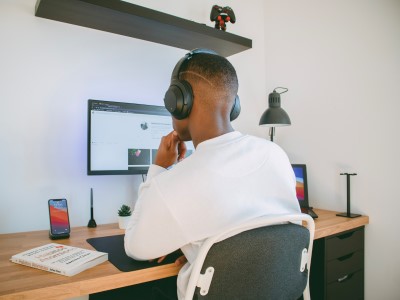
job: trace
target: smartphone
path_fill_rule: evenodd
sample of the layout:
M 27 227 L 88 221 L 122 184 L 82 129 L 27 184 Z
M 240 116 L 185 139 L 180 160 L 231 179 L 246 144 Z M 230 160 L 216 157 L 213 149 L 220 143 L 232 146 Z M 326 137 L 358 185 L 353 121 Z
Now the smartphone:
M 49 199 L 48 202 L 49 211 L 50 225 L 49 237 L 52 239 L 57 239 L 68 238 L 70 235 L 70 228 L 68 210 L 67 199 Z

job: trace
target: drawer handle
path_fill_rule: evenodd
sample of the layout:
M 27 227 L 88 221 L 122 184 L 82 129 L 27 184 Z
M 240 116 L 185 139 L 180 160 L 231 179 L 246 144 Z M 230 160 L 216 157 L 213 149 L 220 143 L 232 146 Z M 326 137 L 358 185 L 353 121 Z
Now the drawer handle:
M 337 260 L 342 261 L 344 261 L 350 258 L 354 255 L 354 251 L 353 253 L 351 253 L 347 255 L 345 255 L 341 257 L 337 258 Z
M 342 283 L 352 278 L 353 274 L 348 274 L 344 276 L 336 280 L 340 283 Z
M 355 232 L 353 231 L 354 232 L 350 232 L 336 237 L 338 238 L 342 240 L 342 239 L 346 239 L 352 236 Z

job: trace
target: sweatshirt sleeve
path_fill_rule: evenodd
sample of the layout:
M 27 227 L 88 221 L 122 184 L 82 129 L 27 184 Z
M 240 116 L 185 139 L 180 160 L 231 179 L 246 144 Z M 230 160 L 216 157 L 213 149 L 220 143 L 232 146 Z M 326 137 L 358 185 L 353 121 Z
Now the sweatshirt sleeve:
M 187 243 L 181 227 L 169 209 L 161 192 L 158 187 L 156 177 L 167 169 L 152 165 L 149 170 L 146 182 L 141 185 L 139 189 L 139 196 L 130 221 L 125 233 L 125 250 L 127 255 L 137 260 L 145 260 L 154 259 L 168 254 L 178 249 Z

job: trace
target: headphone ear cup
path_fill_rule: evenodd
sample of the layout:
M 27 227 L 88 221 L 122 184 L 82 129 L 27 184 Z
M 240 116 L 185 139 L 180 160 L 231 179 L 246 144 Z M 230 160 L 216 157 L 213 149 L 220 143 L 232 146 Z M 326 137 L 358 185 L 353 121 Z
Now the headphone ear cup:
M 193 102 L 193 96 L 192 89 L 190 85 L 187 81 L 181 80 L 172 80 L 170 85 L 164 97 L 164 104 L 166 108 L 171 114 L 175 118 L 179 120 L 184 119 L 188 117 L 192 108 Z
M 231 111 L 230 116 L 230 121 L 232 121 L 236 119 L 239 116 L 241 109 L 239 96 L 237 94 L 234 101 L 234 104 Z

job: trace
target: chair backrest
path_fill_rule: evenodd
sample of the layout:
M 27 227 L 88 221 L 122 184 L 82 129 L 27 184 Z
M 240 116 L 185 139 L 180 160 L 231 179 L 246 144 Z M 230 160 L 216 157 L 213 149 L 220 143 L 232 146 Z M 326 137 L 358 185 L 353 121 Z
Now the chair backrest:
M 238 299 L 249 300 L 253 299 L 294 300 L 299 298 L 304 292 L 304 298 L 309 299 L 308 281 L 314 230 L 314 221 L 308 216 L 301 214 L 297 215 L 266 217 L 250 222 L 209 239 L 204 243 L 194 264 L 187 292 L 186 299 L 205 299 L 209 300 Z M 307 221 L 308 228 L 293 223 L 277 224 L 286 221 Z M 224 235 L 229 237 L 224 239 Z

